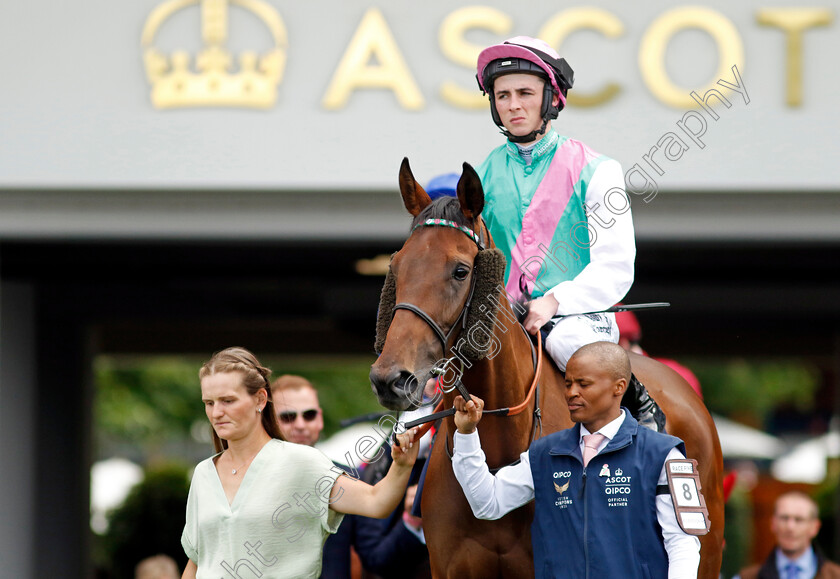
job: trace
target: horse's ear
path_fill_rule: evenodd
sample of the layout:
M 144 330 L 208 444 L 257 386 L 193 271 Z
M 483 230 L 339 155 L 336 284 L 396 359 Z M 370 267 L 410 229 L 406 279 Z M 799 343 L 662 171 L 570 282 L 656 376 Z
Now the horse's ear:
M 400 191 L 406 208 L 411 215 L 415 217 L 427 206 L 431 203 L 431 199 L 424 189 L 416 182 L 410 168 L 407 156 L 402 161 L 399 174 Z
M 482 212 L 484 205 L 484 197 L 483 188 L 479 176 L 471 166 L 465 162 L 463 165 L 463 171 L 461 176 L 457 185 L 457 194 L 460 204 L 462 213 L 469 219 L 476 219 Z

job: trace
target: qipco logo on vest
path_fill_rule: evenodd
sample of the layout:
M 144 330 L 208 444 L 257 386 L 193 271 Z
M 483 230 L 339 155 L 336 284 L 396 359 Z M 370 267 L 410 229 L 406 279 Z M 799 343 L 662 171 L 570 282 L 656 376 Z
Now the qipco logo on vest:
M 571 471 L 562 471 L 558 472 L 554 472 L 553 474 L 553 478 L 556 479 L 563 479 L 571 477 Z

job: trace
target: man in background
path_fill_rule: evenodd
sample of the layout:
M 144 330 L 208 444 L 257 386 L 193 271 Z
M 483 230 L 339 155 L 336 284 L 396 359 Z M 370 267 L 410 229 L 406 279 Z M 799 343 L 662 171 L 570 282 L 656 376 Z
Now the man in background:
M 280 425 L 281 431 L 286 441 L 313 447 L 319 439 L 324 426 L 322 412 L 315 387 L 307 380 L 301 376 L 289 375 L 282 375 L 273 382 L 271 386 L 273 403 Z
M 771 529 L 777 540 L 776 546 L 765 561 L 742 570 L 739 575 L 740 579 L 840 579 L 840 566 L 826 559 L 812 543 L 819 531 L 820 525 L 817 503 L 806 494 L 798 491 L 791 491 L 782 495 L 776 500 Z
M 384 579 L 414 577 L 416 569 L 421 572 L 428 567 L 428 556 L 422 533 L 421 520 L 409 514 L 422 461 L 412 475 L 404 503 L 390 516 L 382 520 L 346 515 L 337 532 L 328 538 L 324 546 L 321 579 L 347 579 L 358 576 L 353 574 L 353 547 L 366 571 L 375 573 Z M 304 377 L 293 375 L 282 375 L 271 384 L 272 399 L 284 439 L 293 443 L 314 446 L 319 439 L 324 426 L 322 411 L 315 386 Z M 386 472 L 390 462 L 390 455 L 386 453 L 385 457 L 366 467 L 362 479 L 372 484 L 376 481 L 370 481 L 383 466 Z M 335 464 L 352 475 L 348 465 Z

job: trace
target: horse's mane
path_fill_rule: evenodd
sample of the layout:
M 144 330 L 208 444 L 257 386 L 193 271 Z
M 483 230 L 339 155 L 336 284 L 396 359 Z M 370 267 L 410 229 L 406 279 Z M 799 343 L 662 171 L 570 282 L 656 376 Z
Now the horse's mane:
M 471 221 L 463 215 L 459 201 L 456 197 L 444 196 L 436 199 L 421 211 L 414 219 L 412 223 L 412 228 L 427 219 L 445 219 L 467 227 L 472 227 Z

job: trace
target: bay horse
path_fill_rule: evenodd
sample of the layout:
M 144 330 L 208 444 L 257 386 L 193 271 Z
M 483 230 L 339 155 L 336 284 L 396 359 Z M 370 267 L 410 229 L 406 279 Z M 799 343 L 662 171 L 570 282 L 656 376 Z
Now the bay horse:
M 535 437 L 573 426 L 563 394 L 563 373 L 549 360 L 541 364 L 531 339 L 516 320 L 515 309 L 522 307 L 509 301 L 503 287 L 504 258 L 494 246 L 481 216 L 485 198 L 479 177 L 466 162 L 457 187 L 457 197 L 432 200 L 414 178 L 406 158 L 399 171 L 400 192 L 405 206 L 414 219 L 412 232 L 392 260 L 380 303 L 376 349 L 380 354 L 370 373 L 371 384 L 382 406 L 396 411 L 415 407 L 423 388 L 443 359 L 457 369 L 465 389 L 485 400 L 485 409 L 526 408 L 524 412 L 484 416 L 478 430 L 489 468 L 494 469 L 514 462 Z M 443 419 L 430 459 L 421 501 L 423 523 L 434 578 L 517 578 L 534 576 L 530 530 L 533 514 L 533 501 L 496 521 L 476 520 L 454 475 L 450 458 L 455 428 L 452 416 Z M 684 440 L 688 457 L 698 460 L 701 485 L 709 512 L 711 531 L 701 538 L 701 560 L 698 578 L 717 579 L 721 564 L 724 521 L 721 450 L 715 426 L 704 404 L 684 379 L 662 363 L 630 353 L 632 369 L 667 416 L 667 432 Z M 442 408 L 452 408 L 457 389 L 443 394 Z

